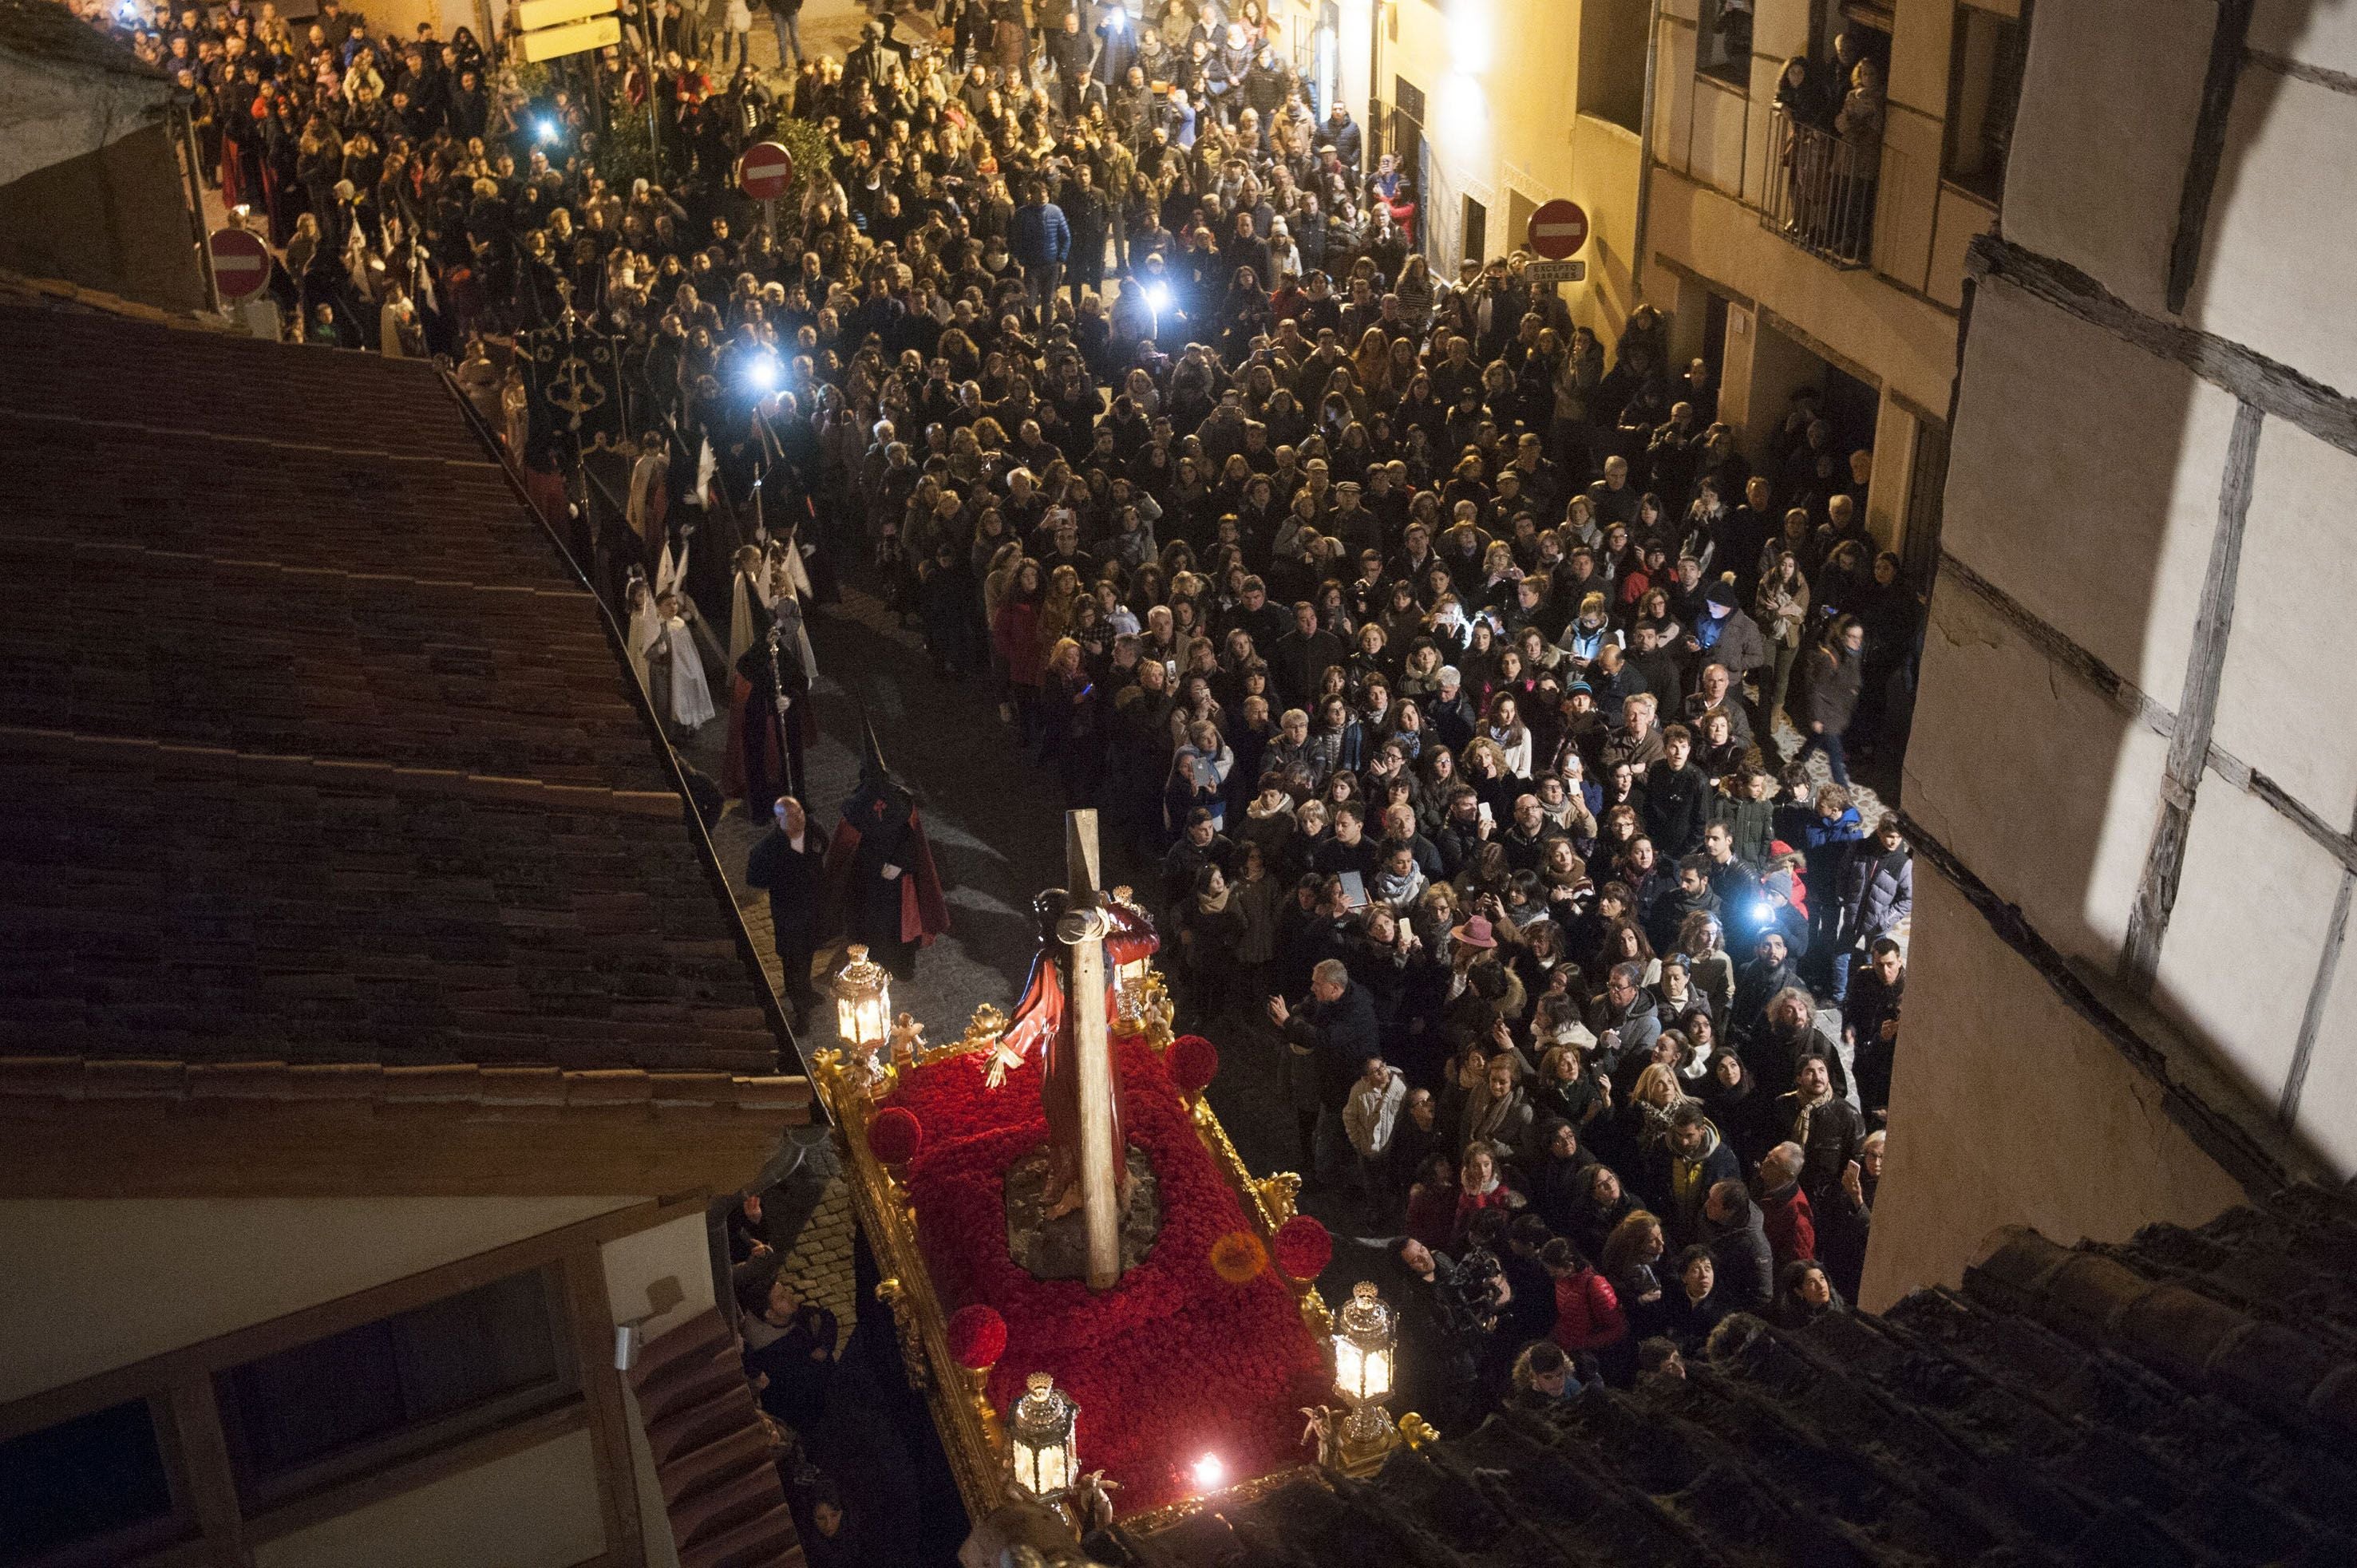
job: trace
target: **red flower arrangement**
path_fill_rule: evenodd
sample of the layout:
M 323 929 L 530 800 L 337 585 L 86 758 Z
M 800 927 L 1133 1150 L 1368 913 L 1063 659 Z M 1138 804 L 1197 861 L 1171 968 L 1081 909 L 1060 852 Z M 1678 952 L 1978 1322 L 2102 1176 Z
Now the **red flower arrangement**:
M 869 1151 L 879 1163 L 890 1167 L 904 1165 L 916 1155 L 924 1144 L 924 1127 L 919 1117 L 907 1110 L 888 1106 L 877 1112 L 868 1123 L 866 1136 Z
M 1174 1039 L 1168 1054 L 1168 1070 L 1171 1080 L 1181 1094 L 1190 1099 L 1200 1095 L 1216 1075 L 1219 1066 L 1218 1051 L 1212 1042 L 1199 1035 L 1186 1035 Z
M 1155 1169 L 1164 1219 L 1153 1249 L 1111 1291 L 1094 1294 L 1080 1281 L 1039 1281 L 1012 1261 L 1006 1245 L 1005 1172 L 1046 1140 L 1037 1063 L 1015 1068 L 996 1091 L 982 1088 L 986 1052 L 944 1058 L 901 1073 L 893 1102 L 876 1118 L 905 1111 L 922 1129 L 907 1174 L 922 1251 L 941 1300 L 960 1305 L 952 1324 L 980 1306 L 1002 1323 L 1006 1339 L 987 1382 L 988 1398 L 1005 1411 L 1032 1371 L 1048 1371 L 1083 1407 L 1082 1464 L 1119 1481 L 1123 1514 L 1153 1509 L 1193 1491 L 1187 1466 L 1205 1451 L 1219 1453 L 1235 1477 L 1259 1476 L 1299 1462 L 1299 1407 L 1318 1402 L 1330 1378 L 1323 1343 L 1303 1324 L 1290 1288 L 1268 1268 L 1269 1253 L 1194 1129 L 1176 1079 L 1182 1039 L 1165 1058 L 1133 1035 L 1113 1041 L 1124 1089 L 1125 1129 Z M 1205 1040 L 1200 1054 L 1216 1066 L 1216 1054 Z
M 963 1307 L 951 1316 L 945 1326 L 951 1353 L 961 1366 L 980 1371 L 994 1367 L 1006 1352 L 1009 1335 L 1005 1319 L 994 1308 L 977 1304 Z
M 1296 1215 L 1278 1228 L 1272 1238 L 1274 1257 L 1278 1268 L 1288 1277 L 1300 1282 L 1312 1282 L 1331 1262 L 1333 1251 L 1332 1235 L 1322 1223 L 1308 1215 Z

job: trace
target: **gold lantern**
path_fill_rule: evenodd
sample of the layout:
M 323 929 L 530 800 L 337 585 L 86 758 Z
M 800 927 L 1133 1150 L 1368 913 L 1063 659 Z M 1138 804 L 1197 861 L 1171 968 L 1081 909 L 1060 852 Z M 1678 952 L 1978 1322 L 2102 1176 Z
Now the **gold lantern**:
M 892 1015 L 888 973 L 869 958 L 866 945 L 855 943 L 847 948 L 845 962 L 834 980 L 833 990 L 838 1011 L 838 1029 L 847 1054 L 856 1061 L 872 1063 L 875 1055 L 887 1042 L 891 1033 Z
M 1136 1023 L 1143 1017 L 1148 993 L 1148 983 L 1153 972 L 1151 953 L 1142 953 L 1137 957 L 1112 966 L 1118 1015 L 1126 1023 Z M 1114 888 L 1114 902 L 1130 908 L 1141 923 L 1145 923 L 1145 916 L 1135 910 L 1132 887 L 1124 886 Z
M 1050 1374 L 1034 1371 L 1027 1380 L 1027 1392 L 1016 1401 L 1006 1423 L 1010 1463 L 1017 1486 L 1036 1498 L 1056 1501 L 1071 1487 L 1078 1476 L 1077 1444 L 1078 1403 L 1055 1387 Z
M 1337 1316 L 1332 1340 L 1336 1362 L 1336 1390 L 1351 1411 L 1341 1429 L 1346 1461 L 1377 1455 L 1389 1447 L 1392 1433 L 1384 1404 L 1394 1391 L 1396 1347 L 1396 1315 L 1380 1300 L 1375 1284 L 1361 1281 Z

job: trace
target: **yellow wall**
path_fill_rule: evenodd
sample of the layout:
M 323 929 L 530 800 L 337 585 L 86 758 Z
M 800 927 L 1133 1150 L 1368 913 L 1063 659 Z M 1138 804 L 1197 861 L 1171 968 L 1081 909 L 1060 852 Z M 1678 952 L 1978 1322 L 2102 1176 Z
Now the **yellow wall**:
M 0 1201 L 0 1259 L 5 1259 L 8 1288 L 0 1292 L 0 1402 L 6 1402 L 625 1207 L 637 1199 L 621 1197 L 451 1199 L 427 1197 Z M 701 1275 L 705 1304 L 712 1297 L 708 1265 Z
M 1514 216 L 1552 199 L 1571 198 L 1587 209 L 1592 237 L 1581 255 L 1591 270 L 1587 283 L 1564 286 L 1575 317 L 1610 336 L 1631 309 L 1637 137 L 1609 122 L 1575 113 L 1582 9 L 1568 0 L 1392 0 L 1398 37 L 1383 40 L 1377 94 L 1391 102 L 1398 78 L 1425 92 L 1427 136 L 1442 199 L 1418 216 L 1437 225 L 1437 274 L 1451 277 L 1461 252 L 1461 199 L 1469 197 L 1487 208 L 1485 259 L 1504 255 L 1523 245 Z M 1639 57 L 1629 68 L 1642 72 Z
M 261 1544 L 253 1551 L 255 1568 L 569 1568 L 602 1555 L 606 1543 L 591 1437 L 586 1428 Z

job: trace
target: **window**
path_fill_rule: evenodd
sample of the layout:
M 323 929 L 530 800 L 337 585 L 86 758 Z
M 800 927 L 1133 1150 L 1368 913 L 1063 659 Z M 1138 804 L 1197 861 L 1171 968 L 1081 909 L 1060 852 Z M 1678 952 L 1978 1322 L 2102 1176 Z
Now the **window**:
M 1462 199 L 1462 260 L 1478 261 L 1486 259 L 1486 206 L 1469 197 Z
M 136 1399 L 0 1443 L 0 1563 L 110 1562 L 164 1544 L 184 1532 L 149 1403 Z
M 577 1374 L 552 1273 L 535 1270 L 246 1363 L 217 1375 L 216 1389 L 234 1472 L 248 1506 L 266 1506 L 350 1476 L 493 1429 L 560 1402 L 577 1388 Z
M 2000 199 L 2007 149 L 2022 84 L 2025 31 L 2018 18 L 2003 16 L 1966 5 L 1955 11 L 1943 166 L 1944 178 L 1994 204 Z
M 1696 70 L 1716 79 L 1748 88 L 1750 73 L 1755 0 L 1702 0 L 1696 50 Z
M 1632 132 L 1641 132 L 1651 0 L 1586 0 L 1580 9 L 1577 104 L 1579 112 L 1602 118 Z

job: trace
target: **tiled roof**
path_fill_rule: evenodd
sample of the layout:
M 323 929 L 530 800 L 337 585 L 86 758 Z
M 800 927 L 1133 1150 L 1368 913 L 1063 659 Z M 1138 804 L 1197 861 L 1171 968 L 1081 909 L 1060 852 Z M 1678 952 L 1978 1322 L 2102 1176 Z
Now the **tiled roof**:
M 715 1309 L 708 1309 L 644 1346 L 629 1376 L 682 1568 L 797 1568 L 803 1559 L 759 1412 L 747 1381 L 736 1336 Z
M 1683 1381 L 1635 1392 L 1592 1392 L 1542 1414 L 1510 1411 L 1472 1432 L 1392 1459 L 1372 1482 L 1329 1476 L 1112 1543 L 1102 1559 L 1172 1568 L 1209 1563 L 1520 1565 L 1798 1568 L 2118 1564 L 2123 1568 L 2349 1563 L 2357 1553 L 2357 1203 L 2307 1187 L 2193 1230 L 2154 1226 L 2126 1246 L 2063 1248 L 2025 1230 L 1999 1233 L 1959 1291 L 1916 1292 L 1886 1315 L 1835 1315 L 1796 1333 L 1738 1317 Z
M 0 48 L 52 63 L 63 63 L 121 74 L 164 79 L 161 71 L 140 59 L 129 48 L 83 23 L 58 0 L 0 0 Z
M 105 316 L 0 306 L 0 571 L 13 590 L 0 618 L 0 1055 L 205 1062 L 519 1063 L 755 1074 L 773 1071 L 783 1041 L 733 908 L 712 882 L 653 730 L 593 599 L 477 439 L 447 382 L 427 365 L 176 331 Z

